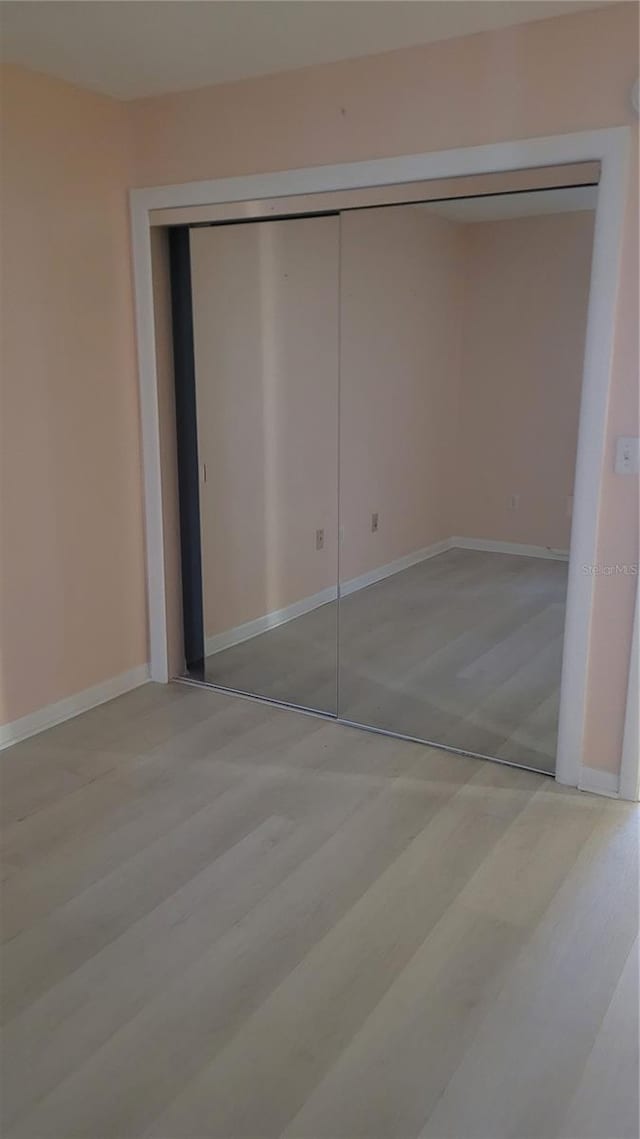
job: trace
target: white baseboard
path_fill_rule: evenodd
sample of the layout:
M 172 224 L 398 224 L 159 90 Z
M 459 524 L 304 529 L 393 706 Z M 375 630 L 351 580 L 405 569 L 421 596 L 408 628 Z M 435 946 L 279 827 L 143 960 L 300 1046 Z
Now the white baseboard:
M 205 652 L 208 656 L 243 642 L 261 633 L 279 626 L 336 599 L 339 593 L 335 587 L 329 587 L 320 592 L 302 599 L 282 609 L 273 611 L 255 619 L 206 638 L 205 643 Z M 451 547 L 448 539 L 416 551 L 341 584 L 340 595 L 345 596 L 445 551 Z
M 340 584 L 339 595 L 344 597 L 447 551 L 453 548 L 459 548 L 546 558 L 556 560 L 568 560 L 568 552 L 536 546 L 474 538 L 454 537 L 438 541 Z M 285 607 L 205 638 L 205 654 L 209 656 L 244 642 L 260 634 L 290 621 L 336 599 L 338 593 L 334 586 Z
M 262 633 L 286 623 L 331 601 L 337 600 L 337 587 L 329 587 L 319 592 L 302 599 L 288 606 L 205 638 L 205 652 L 208 656 L 248 640 Z
M 140 686 L 149 681 L 150 677 L 149 665 L 145 664 L 41 709 L 14 721 L 0 726 L 0 750 L 4 749 L 50 727 L 54 726 Z
M 578 787 L 579 790 L 614 798 L 619 798 L 619 775 L 590 767 L 582 766 L 580 772 Z
M 453 536 L 449 542 L 450 547 L 498 553 L 543 558 L 551 560 L 568 561 L 569 555 L 568 550 L 561 550 L 543 546 L 530 545 L 512 542 L 487 539 L 468 538 L 460 536 Z
M 456 539 L 443 539 L 419 550 L 399 558 L 388 564 L 378 567 L 359 576 L 342 583 L 340 587 L 340 596 L 346 596 L 386 578 L 449 550 L 455 543 Z

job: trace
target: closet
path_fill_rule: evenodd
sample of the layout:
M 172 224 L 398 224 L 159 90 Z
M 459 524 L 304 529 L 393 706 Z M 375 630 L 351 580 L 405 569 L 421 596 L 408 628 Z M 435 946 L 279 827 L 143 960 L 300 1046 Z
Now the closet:
M 201 548 L 205 679 L 213 684 L 337 715 L 339 218 L 330 216 L 192 229 L 190 236 L 200 492 Z
M 452 196 L 246 220 L 199 221 L 170 230 L 186 678 L 444 747 L 545 771 L 554 769 L 575 458 L 597 177 L 590 166 L 571 186 L 559 175 L 547 185 Z M 545 438 L 544 452 L 534 441 L 532 431 Z

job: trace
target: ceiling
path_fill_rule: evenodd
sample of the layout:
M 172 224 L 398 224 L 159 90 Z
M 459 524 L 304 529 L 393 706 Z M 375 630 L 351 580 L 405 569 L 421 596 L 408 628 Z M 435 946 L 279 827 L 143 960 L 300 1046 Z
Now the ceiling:
M 511 219 L 548 214 L 595 210 L 597 201 L 597 186 L 577 186 L 566 188 L 556 188 L 527 192 L 495 194 L 483 197 L 461 198 L 445 202 L 426 204 L 422 208 L 452 221 L 466 223 Z
M 121 99 L 130 99 L 361 56 L 603 6 L 602 2 L 539 0 L 333 0 L 146 0 L 5 0 L 0 5 L 0 42 L 2 58 Z

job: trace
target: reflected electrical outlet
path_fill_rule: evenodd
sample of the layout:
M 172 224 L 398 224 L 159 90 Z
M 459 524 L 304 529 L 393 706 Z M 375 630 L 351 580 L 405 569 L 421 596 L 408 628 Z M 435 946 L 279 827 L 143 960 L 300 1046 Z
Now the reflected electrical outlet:
M 315 533 L 315 545 L 317 551 L 324 549 L 324 529 L 317 529 Z
M 378 522 L 378 512 L 374 512 L 371 516 L 371 530 L 373 533 L 377 532 L 379 527 Z

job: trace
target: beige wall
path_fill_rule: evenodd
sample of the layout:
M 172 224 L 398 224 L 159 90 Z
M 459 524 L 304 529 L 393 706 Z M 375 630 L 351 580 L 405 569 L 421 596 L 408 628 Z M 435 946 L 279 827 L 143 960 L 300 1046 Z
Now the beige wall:
M 210 636 L 338 586 L 338 415 L 340 411 L 341 580 L 346 581 L 452 534 L 450 491 L 457 409 L 459 334 L 463 280 L 462 227 L 412 207 L 360 211 L 335 217 L 191 230 L 191 245 L 200 463 L 207 465 L 207 479 L 200 487 L 205 633 Z M 325 530 L 324 550 L 315 550 L 315 530 Z M 371 512 L 379 513 L 379 531 L 371 532 Z M 340 401 L 338 397 L 338 344 L 340 348 Z
M 414 207 L 355 211 L 342 215 L 341 267 L 340 476 L 341 523 L 343 530 L 341 577 L 343 582 L 450 536 L 450 491 L 457 404 L 460 310 L 463 280 L 462 227 Z M 371 513 L 379 513 L 379 531 L 371 532 Z
M 5 68 L 2 85 L 2 340 L 0 542 L 2 549 L 0 600 L 0 722 L 9 722 L 140 665 L 148 660 L 138 403 L 132 307 L 126 189 L 131 177 L 126 108 L 112 101 L 15 68 Z
M 347 61 L 135 101 L 129 105 L 137 144 L 137 185 L 144 186 L 407 154 L 609 126 L 634 120 L 629 95 L 637 74 L 638 11 L 631 1 L 571 15 Z
M 199 485 L 205 635 L 218 633 L 336 585 L 337 571 L 338 463 L 338 321 L 339 221 L 334 217 L 269 222 L 255 225 L 198 228 L 191 231 L 191 254 L 199 461 L 207 467 L 207 480 Z M 316 532 L 324 529 L 324 549 L 316 550 Z
M 569 548 L 571 520 L 567 502 L 573 490 L 593 235 L 593 213 L 581 212 L 464 225 L 464 300 L 461 318 L 460 416 L 456 447 L 458 457 L 451 533 L 471 537 L 523 543 L 565 550 Z M 511 507 L 511 495 L 518 497 L 517 509 Z
M 637 74 L 638 12 L 630 3 L 438 44 L 119 106 L 54 82 L 10 69 L 4 108 L 14 160 L 5 161 L 5 201 L 11 207 L 5 273 L 13 288 L 7 304 L 8 445 L 2 453 L 14 492 L 17 468 L 23 472 L 23 483 L 3 507 L 3 538 L 11 544 L 3 584 L 4 715 L 8 720 L 139 662 L 146 655 L 140 502 L 138 426 L 126 229 L 126 116 L 132 128 L 136 154 L 134 184 L 147 185 L 402 154 L 630 123 L 638 127 L 628 96 Z M 638 503 L 636 483 L 612 474 L 615 435 L 637 433 L 637 206 L 628 197 L 625 258 L 617 309 L 616 356 L 607 425 L 607 452 L 600 512 L 599 559 L 602 563 L 637 561 Z M 597 580 L 592 642 L 585 763 L 614 771 L 620 758 L 635 580 L 627 575 Z M 88 307 L 92 320 L 77 320 Z
M 484 223 L 454 223 L 418 206 L 359 210 L 328 218 L 191 230 L 200 459 L 209 472 L 200 490 L 206 635 L 212 635 L 337 586 L 337 427 L 340 413 L 341 579 L 343 583 L 453 535 L 568 549 L 570 534 L 567 500 L 573 486 L 593 229 L 593 213 L 563 214 Z M 338 395 L 338 275 L 340 279 L 340 399 Z M 319 527 L 325 530 L 325 550 L 315 551 L 313 537 Z M 371 513 L 378 513 L 378 531 L 371 532 Z M 509 507 L 512 493 L 519 497 L 517 510 Z
M 341 405 L 341 503 L 344 534 L 340 573 L 344 581 L 452 535 L 569 549 L 571 521 L 566 499 L 572 496 L 593 235 L 593 214 L 588 212 L 484 223 L 455 224 L 421 209 L 405 208 L 357 211 L 342 217 Z M 379 531 L 371 533 L 370 514 L 379 512 Z M 518 496 L 518 509 L 511 509 L 511 495 Z

